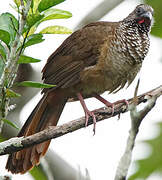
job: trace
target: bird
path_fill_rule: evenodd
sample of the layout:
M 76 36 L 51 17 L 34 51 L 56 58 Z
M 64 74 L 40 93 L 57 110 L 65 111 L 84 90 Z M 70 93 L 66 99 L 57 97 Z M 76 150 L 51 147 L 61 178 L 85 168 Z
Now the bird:
M 106 91 L 110 93 L 115 93 L 127 85 L 129 86 L 135 78 L 137 74 L 141 69 L 142 63 L 148 52 L 150 44 L 149 36 L 153 21 L 153 8 L 146 4 L 139 4 L 127 17 L 120 21 L 116 22 L 109 22 L 105 21 L 93 22 L 72 33 L 49 57 L 42 71 L 42 78 L 44 83 L 56 85 L 55 87 L 42 89 L 42 97 L 30 115 L 20 131 L 18 137 L 24 136 L 25 137 L 39 132 L 50 126 L 56 126 L 66 103 L 71 100 L 78 100 L 80 101 L 85 113 L 86 126 L 90 117 L 93 119 L 95 129 L 96 118 L 93 111 L 89 111 L 85 103 L 84 99 L 94 97 L 113 109 L 115 103 L 111 103 L 100 95 Z M 19 173 L 24 174 L 40 162 L 40 158 L 45 155 L 51 141 L 49 140 L 42 143 L 10 154 L 5 168 L 15 174 Z M 128 102 L 125 100 L 120 100 L 124 103 Z

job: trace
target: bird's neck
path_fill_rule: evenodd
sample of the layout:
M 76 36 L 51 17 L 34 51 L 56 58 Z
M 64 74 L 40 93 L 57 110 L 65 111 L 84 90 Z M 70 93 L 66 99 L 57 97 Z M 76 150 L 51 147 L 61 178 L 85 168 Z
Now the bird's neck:
M 117 30 L 121 37 L 122 37 L 123 41 L 126 45 L 128 49 L 130 55 L 136 63 L 141 63 L 145 57 L 147 55 L 150 43 L 149 44 L 149 39 L 148 32 L 145 31 L 143 32 L 142 33 L 138 26 L 138 25 L 131 21 L 121 21 L 120 24 L 119 28 Z

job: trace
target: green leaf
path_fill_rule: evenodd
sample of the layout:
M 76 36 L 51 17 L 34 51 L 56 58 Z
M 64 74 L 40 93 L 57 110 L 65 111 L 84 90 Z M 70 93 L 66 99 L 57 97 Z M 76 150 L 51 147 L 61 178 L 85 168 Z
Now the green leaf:
M 64 19 L 72 17 L 72 14 L 68 11 L 66 11 L 58 9 L 49 9 L 43 12 L 44 16 L 44 17 L 41 21 L 41 22 L 54 19 Z
M 38 7 L 39 12 L 41 12 L 50 8 L 51 7 L 52 7 L 65 1 L 66 0 L 41 0 L 41 1 L 38 6 Z
M 0 44 L 0 56 L 4 58 L 5 60 L 6 58 L 6 51 L 2 44 Z
M 33 0 L 33 8 L 32 9 L 33 13 L 36 13 L 38 10 L 38 6 L 41 0 Z
M 48 178 L 46 174 L 47 172 L 42 168 L 41 164 L 38 166 L 36 166 L 31 170 L 29 172 L 35 180 L 48 180 Z
M 12 98 L 14 98 L 21 97 L 21 95 L 17 93 L 10 89 L 6 89 L 6 93 L 7 97 Z
M 19 7 L 21 3 L 21 1 L 19 0 L 14 0 L 15 3 L 17 7 Z
M 71 34 L 72 32 L 70 29 L 62 26 L 49 26 L 40 31 L 40 33 L 45 34 Z
M 6 53 L 5 49 L 2 45 L 1 43 L 0 46 L 0 78 L 2 74 L 4 69 L 4 64 L 5 66 L 4 62 L 6 58 Z
M 33 14 L 29 14 L 27 18 L 27 24 L 28 28 L 25 29 L 30 29 L 31 27 L 37 23 L 42 19 L 43 19 L 44 15 L 38 14 L 40 13 L 37 13 Z
M 57 86 L 55 85 L 42 83 L 30 81 L 22 81 L 24 82 L 16 83 L 17 86 L 20 86 L 31 87 L 38 88 L 51 88 Z
M 36 63 L 42 61 L 40 59 L 36 59 L 28 56 L 22 55 L 21 55 L 18 61 L 18 64 L 22 64 L 31 63 Z
M 162 38 L 162 17 L 161 19 L 162 15 L 162 9 L 161 11 L 162 5 L 161 0 L 145 0 L 145 2 L 153 7 L 154 11 L 154 16 L 155 22 L 152 28 L 151 33 L 152 34 L 158 37 Z
M 42 34 L 32 34 L 34 35 L 30 35 L 27 39 L 24 46 L 25 48 L 32 45 L 40 43 L 44 41 L 43 36 Z
M 161 146 L 162 142 L 162 123 L 159 123 L 157 124 L 160 130 L 158 136 L 153 139 L 145 141 L 143 142 L 145 143 L 150 146 L 150 147 L 152 151 L 149 156 L 143 159 L 139 160 L 136 161 L 137 166 L 138 168 L 136 172 L 128 179 L 130 180 L 143 179 L 147 179 L 151 174 L 155 172 L 162 171 L 162 150 Z
M 40 24 L 45 21 L 55 19 L 63 19 L 72 17 L 72 14 L 70 12 L 58 9 L 49 9 L 43 12 L 43 13 L 38 15 L 38 11 L 37 14 L 33 14 L 29 16 L 28 21 L 28 27 L 25 28 L 25 32 L 26 31 L 32 27 L 33 29 L 34 27 L 34 32 Z
M 2 118 L 1 120 L 4 122 L 17 129 L 19 129 L 14 123 L 6 119 Z
M 8 45 L 10 41 L 10 35 L 7 31 L 0 29 L 0 39 L 5 43 Z M 1 28 L 1 27 L 0 26 L 0 28 Z
M 2 136 L 2 134 L 0 134 L 0 142 L 2 142 L 8 140 L 8 139 Z M 0 179 L 1 180 L 1 177 Z
M 31 6 L 30 6 L 33 10 L 34 4 L 34 0 L 31 0 Z
M 15 38 L 16 32 L 17 27 L 18 29 L 18 22 L 17 20 L 12 14 L 8 13 L 4 13 L 0 15 L 0 39 L 8 45 L 11 40 L 12 42 Z

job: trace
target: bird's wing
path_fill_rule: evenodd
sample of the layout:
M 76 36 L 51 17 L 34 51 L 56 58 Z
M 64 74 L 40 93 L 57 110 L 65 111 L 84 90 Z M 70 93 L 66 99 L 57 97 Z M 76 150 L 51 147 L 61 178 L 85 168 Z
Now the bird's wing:
M 66 88 L 71 86 L 79 82 L 80 80 L 80 73 L 84 68 L 96 65 L 97 62 L 100 54 L 100 48 L 101 46 L 104 42 L 106 38 L 108 38 L 109 34 L 111 34 L 111 24 L 110 26 L 108 22 L 95 22 L 97 23 L 92 23 L 79 30 L 75 32 L 65 40 L 59 48 L 49 57 L 45 66 L 42 71 L 43 73 L 43 78 L 44 82 L 50 84 L 54 84 L 58 87 Z

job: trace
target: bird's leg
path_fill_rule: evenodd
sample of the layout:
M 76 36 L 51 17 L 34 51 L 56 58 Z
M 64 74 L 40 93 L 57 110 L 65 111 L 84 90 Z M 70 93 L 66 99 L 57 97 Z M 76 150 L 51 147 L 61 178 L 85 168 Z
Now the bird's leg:
M 112 109 L 112 116 L 114 113 L 114 103 L 112 103 L 108 101 L 99 95 L 97 94 L 95 94 L 94 97 L 103 103 L 108 107 L 111 107 Z
M 81 94 L 82 93 L 77 93 L 77 96 L 80 101 L 81 104 L 85 113 L 85 126 L 89 125 L 88 124 L 89 117 L 91 116 L 93 120 L 93 131 L 95 135 L 96 125 L 96 118 L 93 112 L 89 111 Z
M 119 103 L 125 103 L 127 107 L 128 105 L 128 101 L 124 99 L 122 100 L 117 101 L 113 103 L 110 102 L 105 99 L 99 95 L 98 94 L 94 94 L 94 97 L 103 103 L 108 107 L 111 107 L 112 109 L 112 116 L 114 113 L 114 106 Z

